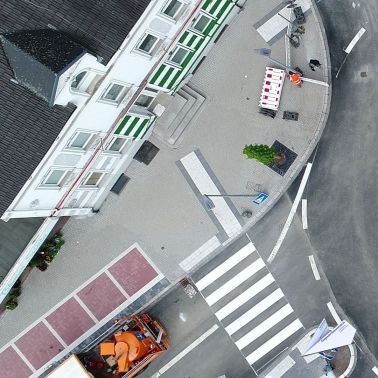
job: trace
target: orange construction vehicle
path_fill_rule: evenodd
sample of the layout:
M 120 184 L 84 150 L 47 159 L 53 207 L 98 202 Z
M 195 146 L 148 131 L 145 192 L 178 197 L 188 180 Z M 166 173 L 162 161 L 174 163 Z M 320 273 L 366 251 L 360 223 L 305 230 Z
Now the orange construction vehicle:
M 116 320 L 111 332 L 106 331 L 106 336 L 94 340 L 93 346 L 78 355 L 72 355 L 62 363 L 53 371 L 47 376 L 50 378 L 79 378 L 83 377 L 109 378 L 115 375 L 124 378 L 131 378 L 135 377 L 145 369 L 149 363 L 170 347 L 167 333 L 159 323 L 146 314 L 132 316 L 125 318 Z
M 130 318 L 118 320 L 120 321 L 126 320 L 126 324 L 122 327 L 124 331 L 113 334 L 111 338 L 100 343 L 99 348 L 99 353 L 105 360 L 109 367 L 113 369 L 113 374 L 121 375 L 126 378 L 130 378 L 134 377 L 150 363 L 154 359 L 170 347 L 170 345 L 166 331 L 163 328 L 157 321 L 151 319 L 149 315 L 145 314 L 128 317 Z

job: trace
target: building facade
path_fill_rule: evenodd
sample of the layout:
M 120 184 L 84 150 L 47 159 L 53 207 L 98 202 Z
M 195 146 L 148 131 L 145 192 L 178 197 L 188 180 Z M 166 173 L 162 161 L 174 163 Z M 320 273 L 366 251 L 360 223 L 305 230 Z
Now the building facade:
M 20 25 L 13 30 L 9 26 L 0 36 L 4 55 L 3 60 L 10 70 L 11 76 L 6 84 L 17 94 L 28 97 L 25 106 L 30 108 L 26 117 L 32 123 L 28 127 L 35 135 L 25 137 L 26 146 L 18 161 L 12 161 L 12 154 L 17 157 L 20 149 L 19 143 L 11 138 L 8 157 L 4 148 L 2 154 L 7 173 L 0 177 L 4 184 L 0 202 L 1 219 L 5 221 L 15 218 L 44 217 L 45 221 L 0 286 L 0 302 L 61 216 L 88 216 L 98 209 L 115 183 L 128 166 L 143 143 L 151 135 L 155 121 L 166 109 L 158 102 L 161 96 L 172 95 L 185 83 L 237 10 L 236 1 L 228 0 L 157 0 L 152 1 L 125 1 L 126 14 L 113 20 L 114 25 L 104 25 L 114 33 L 114 39 L 122 39 L 120 45 L 108 35 L 102 38 L 103 29 L 91 31 L 92 42 L 88 41 L 84 24 L 77 26 L 76 30 L 64 30 L 70 19 L 63 8 L 57 9 L 54 17 L 49 14 L 55 11 L 46 6 L 44 13 L 47 17 L 44 28 Z M 107 15 L 108 7 L 103 14 L 88 14 L 85 20 L 94 23 Z M 13 122 L 3 116 L 0 124 L 6 135 Z M 19 104 L 14 104 L 13 108 L 0 110 L 9 116 Z M 19 174 L 14 172 L 22 164 L 28 168 Z M 33 12 L 44 11 L 43 0 L 39 8 L 34 7 Z M 26 132 L 26 125 L 20 124 L 20 132 Z M 109 52 L 106 48 L 107 43 L 115 45 Z M 85 18 L 85 5 L 83 1 L 83 16 Z M 71 1 L 71 8 L 77 6 Z M 7 0 L 14 5 L 18 2 Z M 34 119 L 36 113 L 41 115 Z

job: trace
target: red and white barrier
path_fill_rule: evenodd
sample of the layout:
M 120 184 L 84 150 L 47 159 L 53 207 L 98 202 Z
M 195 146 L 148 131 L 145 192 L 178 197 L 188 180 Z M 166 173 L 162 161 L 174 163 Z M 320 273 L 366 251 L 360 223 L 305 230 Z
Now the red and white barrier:
M 275 110 L 279 110 L 278 109 L 284 81 L 285 77 L 285 71 L 267 66 L 264 79 L 262 92 L 259 103 L 259 107 Z

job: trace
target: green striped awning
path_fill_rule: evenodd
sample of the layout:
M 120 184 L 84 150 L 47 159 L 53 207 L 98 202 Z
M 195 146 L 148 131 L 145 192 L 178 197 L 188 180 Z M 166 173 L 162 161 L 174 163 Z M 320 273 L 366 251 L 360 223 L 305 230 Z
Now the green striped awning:
M 127 114 L 119 124 L 116 129 L 115 134 L 127 136 L 131 137 L 138 140 L 143 138 L 149 127 L 151 122 L 151 118 L 146 118 L 129 114 Z
M 202 9 L 213 16 L 217 18 L 220 18 L 230 5 L 233 6 L 232 1 L 228 0 L 206 0 L 202 7 Z

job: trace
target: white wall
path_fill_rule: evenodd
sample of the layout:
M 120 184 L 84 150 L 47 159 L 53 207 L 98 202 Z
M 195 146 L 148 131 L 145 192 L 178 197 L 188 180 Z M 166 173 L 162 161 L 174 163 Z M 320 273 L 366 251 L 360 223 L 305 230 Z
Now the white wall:
M 93 149 L 81 152 L 73 152 L 66 149 L 68 142 L 78 130 L 97 132 L 99 136 L 104 137 L 143 80 L 163 54 L 165 49 L 174 37 L 193 9 L 198 0 L 189 0 L 185 11 L 176 23 L 159 14 L 167 0 L 159 0 L 151 3 L 117 52 L 106 66 L 98 62 L 94 55 L 86 54 L 61 76 L 57 89 L 56 104 L 66 105 L 69 101 L 78 107 L 44 158 L 4 215 L 3 220 L 12 217 L 49 216 L 69 188 L 69 184 L 75 179 L 92 155 Z M 74 92 L 69 88 L 73 77 L 83 70 L 98 74 L 103 74 L 102 81 L 95 93 L 91 96 Z M 125 169 L 125 163 L 130 161 L 143 141 L 137 141 L 127 148 L 126 152 L 119 154 L 107 155 L 109 164 L 107 182 L 120 174 L 120 168 Z M 52 166 L 71 168 L 74 173 L 71 178 L 64 186 L 55 188 L 41 188 L 40 184 Z M 108 86 L 113 80 L 133 86 L 126 96 L 119 105 L 107 104 L 99 99 Z M 133 49 L 148 30 L 165 40 L 153 57 L 146 57 Z M 69 198 L 76 199 L 85 193 L 86 197 L 81 206 L 92 207 L 104 193 L 105 188 L 109 191 L 106 182 L 102 182 L 99 189 L 78 189 Z M 101 155 L 91 169 L 98 168 L 101 161 Z M 66 206 L 73 205 L 73 201 L 68 200 Z

